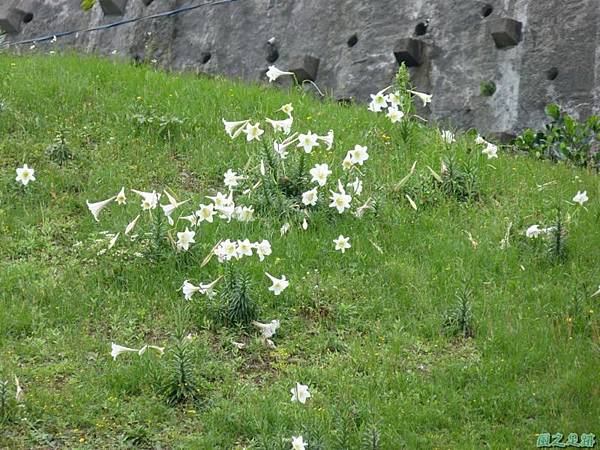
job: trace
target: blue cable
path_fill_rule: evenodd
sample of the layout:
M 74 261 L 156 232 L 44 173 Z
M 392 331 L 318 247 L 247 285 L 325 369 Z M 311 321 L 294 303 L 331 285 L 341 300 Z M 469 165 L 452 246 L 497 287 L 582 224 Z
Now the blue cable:
M 36 38 L 12 42 L 6 42 L 0 45 L 0 48 L 26 44 L 34 44 L 80 33 L 84 33 L 98 31 L 112 28 L 136 22 L 172 16 L 200 8 L 206 6 L 213 6 L 228 3 L 232 3 L 239 0 L 218 0 L 194 5 L 189 5 L 173 10 L 146 16 L 123 20 L 100 26 L 83 29 L 60 32 L 49 35 Z

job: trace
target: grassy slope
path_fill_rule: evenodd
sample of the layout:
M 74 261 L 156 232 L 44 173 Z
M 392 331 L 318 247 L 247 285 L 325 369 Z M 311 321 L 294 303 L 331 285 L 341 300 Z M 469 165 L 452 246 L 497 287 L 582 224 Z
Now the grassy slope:
M 592 333 L 576 332 L 568 339 L 567 309 L 576 287 L 584 283 L 592 288 L 600 284 L 600 178 L 570 167 L 503 155 L 490 166 L 483 156 L 479 160 L 484 201 L 469 206 L 450 201 L 414 212 L 403 198 L 390 194 L 390 187 L 407 173 L 413 162 L 438 168 L 440 156 L 449 150 L 438 144 L 435 130 L 422 129 L 403 144 L 392 123 L 361 108 L 350 108 L 271 88 L 167 74 L 89 58 L 65 56 L 16 58 L 0 55 L 0 95 L 10 108 L 0 115 L 0 372 L 4 380 L 18 374 L 27 391 L 24 421 L 2 428 L 0 443 L 8 447 L 116 448 L 125 436 L 144 436 L 146 444 L 178 448 L 227 448 L 254 442 L 251 448 L 289 448 L 282 440 L 301 433 L 315 444 L 319 434 L 326 448 L 358 448 L 365 426 L 376 422 L 385 448 L 533 448 L 538 432 L 600 432 L 599 343 Z M 113 206 L 96 224 L 84 203 L 112 196 L 123 186 L 147 190 L 169 186 L 182 198 L 199 198 L 222 188 L 222 175 L 228 167 L 240 170 L 257 148 L 240 141 L 231 142 L 222 129 L 221 119 L 274 117 L 274 111 L 289 100 L 295 105 L 295 130 L 336 131 L 334 155 L 318 154 L 311 163 L 328 160 L 337 170 L 345 152 L 359 142 L 368 146 L 371 157 L 365 166 L 365 188 L 371 192 L 379 188 L 384 198 L 379 215 L 359 220 L 344 214 L 332 224 L 317 218 L 306 233 L 297 229 L 280 238 L 280 222 L 273 219 L 201 227 L 192 255 L 172 256 L 160 264 L 111 256 L 96 258 L 91 250 L 72 246 L 103 229 L 116 229 L 137 213 L 138 202 L 131 193 L 127 213 Z M 263 264 L 249 263 L 265 319 L 282 318 L 274 352 L 251 340 L 248 350 L 233 352 L 228 341 L 248 339 L 237 330 L 206 331 L 194 306 L 185 306 L 178 288 L 184 278 L 207 281 L 220 271 L 216 263 L 200 269 L 198 264 L 219 237 L 270 239 L 275 253 Z M 177 325 L 195 334 L 196 359 L 207 388 L 205 405 L 168 408 L 142 383 L 145 367 L 139 358 L 110 359 L 110 341 L 133 346 L 147 342 L 168 345 Z M 500 252 L 498 244 L 511 220 L 520 232 L 529 224 L 545 222 L 559 203 L 571 214 L 577 209 L 564 203 L 585 188 L 591 199 L 570 225 L 569 260 L 556 266 L 524 244 Z M 466 341 L 451 340 L 441 333 L 442 317 L 465 282 L 475 291 L 476 337 Z M 189 118 L 183 135 L 169 143 L 152 132 L 136 133 L 125 116 L 137 104 L 153 105 L 159 113 Z M 64 130 L 77 158 L 61 169 L 43 154 L 58 130 Z M 293 284 L 274 302 L 262 271 L 287 275 Z M 37 180 L 23 192 L 14 181 L 14 169 L 25 162 L 36 169 Z M 310 385 L 313 396 L 305 406 L 289 403 L 289 390 L 297 380 Z M 331 240 L 341 233 L 351 236 L 353 248 L 344 255 L 334 252 Z M 597 300 L 594 312 L 581 313 L 598 324 Z M 466 230 L 480 243 L 476 250 L 469 242 Z M 535 185 L 556 181 L 539 192 Z

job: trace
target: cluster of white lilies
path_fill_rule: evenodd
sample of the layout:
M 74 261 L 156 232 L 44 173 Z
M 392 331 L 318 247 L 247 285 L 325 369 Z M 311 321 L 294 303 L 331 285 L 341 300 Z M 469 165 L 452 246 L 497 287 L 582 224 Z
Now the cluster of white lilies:
M 254 206 L 235 204 L 234 193 L 244 187 L 242 195 L 248 194 L 259 187 L 260 182 L 248 183 L 251 174 L 240 174 L 229 168 L 224 175 L 223 182 L 227 190 L 206 198 L 211 202 L 202 202 L 193 210 L 174 218 L 175 213 L 190 205 L 191 199 L 179 201 L 173 193 L 166 190 L 161 192 L 130 189 L 139 197 L 141 212 L 123 229 L 123 235 L 128 236 L 132 233 L 141 217 L 160 207 L 171 226 L 177 226 L 181 220 L 186 222 L 185 230 L 176 232 L 177 239 L 173 244 L 176 251 L 187 252 L 196 241 L 196 229 L 204 223 L 213 223 L 216 218 L 228 223 L 233 220 L 248 222 L 254 219 Z M 328 206 L 343 214 L 357 204 L 354 197 L 360 197 L 363 191 L 362 174 L 360 169 L 369 158 L 368 147 L 357 144 L 347 152 L 340 166 L 345 175 L 346 183 L 338 179 L 330 184 L 329 197 L 322 192 L 328 184 L 333 173 L 327 162 L 316 162 L 309 172 L 313 186 L 301 194 L 301 201 L 307 218 L 311 208 L 324 198 L 329 199 Z M 333 148 L 334 140 L 333 129 L 322 135 L 308 131 L 304 133 L 291 133 L 294 121 L 292 104 L 285 104 L 278 111 L 286 116 L 281 119 L 266 118 L 265 122 L 272 127 L 274 134 L 281 133 L 283 138 L 272 139 L 273 150 L 283 165 L 293 151 L 311 154 L 322 145 L 326 152 Z M 215 255 L 220 264 L 256 255 L 262 263 L 272 252 L 271 242 L 265 239 L 253 243 L 248 239 L 224 239 L 215 244 L 205 262 Z M 401 108 L 401 95 L 399 91 L 386 93 L 390 87 L 370 96 L 369 110 L 378 113 L 386 110 L 389 118 L 393 124 L 407 119 Z M 243 135 L 248 143 L 261 141 L 265 132 L 259 121 L 246 120 L 230 121 L 222 120 L 226 133 L 233 140 Z M 213 298 L 216 294 L 215 287 L 223 275 L 212 281 L 195 284 L 186 279 L 180 288 L 185 300 L 191 300 L 196 293 Z M 127 205 L 126 191 L 123 186 L 117 194 L 107 199 L 94 202 L 85 201 L 94 219 L 99 222 L 101 213 L 109 204 Z M 270 348 L 276 348 L 272 339 L 280 326 L 280 321 L 275 319 L 267 323 L 251 322 L 260 333 L 262 341 Z M 111 354 L 114 360 L 123 353 L 136 353 L 140 356 L 150 349 L 162 355 L 165 348 L 147 344 L 138 349 L 111 343 Z M 264 271 L 271 284 L 267 291 L 278 297 L 291 283 L 285 275 L 274 276 Z M 291 390 L 291 401 L 304 404 L 312 396 L 307 385 L 297 383 Z M 34 169 L 25 164 L 16 170 L 17 174 L 16 181 L 25 186 L 36 180 Z M 478 135 L 474 144 L 482 146 L 482 153 L 489 158 L 498 158 L 498 148 Z M 553 231 L 553 227 L 544 228 L 536 224 L 525 229 L 525 236 L 535 238 Z M 350 238 L 340 235 L 333 240 L 335 250 L 343 253 L 351 247 Z M 271 66 L 266 74 L 271 82 L 282 76 L 295 74 Z M 301 436 L 292 436 L 291 442 L 293 450 L 305 450 L 308 444 Z M 355 208 L 354 216 L 360 218 L 366 210 L 372 209 L 371 197 Z M 441 129 L 439 138 L 450 146 L 457 140 L 453 132 Z M 587 191 L 578 191 L 571 201 L 581 206 L 588 201 Z M 410 90 L 411 94 L 421 100 L 424 106 L 431 102 L 432 95 Z M 107 250 L 114 246 L 122 232 L 111 235 Z M 260 175 L 265 177 L 267 170 L 262 159 L 259 166 Z M 280 230 L 282 237 L 290 228 L 290 223 L 284 223 Z M 233 345 L 239 349 L 244 348 L 246 344 L 232 341 Z M 302 227 L 305 231 L 309 226 L 305 217 Z M 18 396 L 23 392 L 17 380 Z M 167 203 L 160 203 L 164 193 Z M 600 289 L 594 295 L 600 295 Z

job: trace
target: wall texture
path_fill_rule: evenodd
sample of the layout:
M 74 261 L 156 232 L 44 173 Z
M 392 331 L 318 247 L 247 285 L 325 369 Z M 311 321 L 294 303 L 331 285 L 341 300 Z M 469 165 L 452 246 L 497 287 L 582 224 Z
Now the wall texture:
M 557 102 L 581 118 L 600 111 L 600 0 L 238 0 L 231 3 L 202 8 L 172 17 L 136 23 L 108 30 L 59 39 L 56 43 L 36 46 L 75 47 L 83 51 L 155 61 L 157 65 L 178 70 L 192 70 L 209 74 L 222 74 L 247 80 L 263 80 L 266 69 L 271 63 L 282 69 L 305 69 L 318 85 L 337 100 L 367 101 L 369 95 L 390 84 L 401 60 L 409 61 L 414 81 L 420 90 L 434 94 L 434 100 L 424 113 L 439 121 L 462 128 L 475 127 L 487 132 L 514 133 L 525 127 L 542 125 L 544 105 Z M 170 10 L 199 0 L 100 0 L 88 13 L 80 10 L 80 0 L 3 0 L 0 10 L 0 26 L 9 31 L 8 42 Z M 495 83 L 496 91 L 490 96 L 481 95 L 481 83 Z M 16 51 L 30 51 L 28 44 Z

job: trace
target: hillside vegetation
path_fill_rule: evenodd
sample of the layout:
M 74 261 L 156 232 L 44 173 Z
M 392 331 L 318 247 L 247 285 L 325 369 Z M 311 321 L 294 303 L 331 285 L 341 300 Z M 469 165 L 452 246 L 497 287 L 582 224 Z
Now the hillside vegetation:
M 290 449 L 300 435 L 309 449 L 534 448 L 541 433 L 600 433 L 600 295 L 593 296 L 600 286 L 600 178 L 592 171 L 528 157 L 501 146 L 490 160 L 472 132 L 444 139 L 440 129 L 408 114 L 395 124 L 384 114 L 316 98 L 312 93 L 158 71 L 153 68 L 72 55 L 15 57 L 0 54 L 0 382 L 0 448 L 73 448 Z M 281 106 L 292 103 L 293 131 L 322 136 L 310 153 L 293 143 L 285 160 L 273 151 L 273 141 L 285 139 L 264 118 L 285 120 Z M 218 214 L 194 226 L 188 217 L 218 193 L 229 194 L 223 178 L 228 169 L 235 204 L 247 208 Z M 211 255 L 217 243 L 269 242 L 272 254 L 244 256 Z M 245 131 L 232 140 L 221 120 L 259 122 L 264 134 L 249 142 Z M 114 198 L 124 186 L 126 204 L 112 200 L 94 219 L 86 204 Z M 327 164 L 330 172 L 323 187 L 310 179 L 315 164 Z M 25 187 L 14 179 L 25 163 L 36 171 Z M 306 386 L 311 396 L 304 403 L 290 400 L 297 383 Z M 171 213 L 172 226 L 158 204 L 171 204 L 165 190 L 181 204 Z M 265 324 L 280 320 L 275 335 L 264 336 L 252 320 Z M 350 207 L 330 207 L 332 195 L 351 195 Z M 317 187 L 318 204 L 302 204 L 302 193 Z M 368 148 L 368 160 L 356 153 L 357 145 Z M 328 130 L 334 130 L 333 146 L 327 150 Z M 125 227 L 140 215 L 134 229 L 125 234 Z M 131 192 L 163 193 L 150 198 Z M 135 350 L 120 352 L 112 343 Z M 343 159 L 355 159 L 344 170 Z

